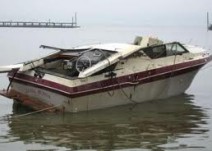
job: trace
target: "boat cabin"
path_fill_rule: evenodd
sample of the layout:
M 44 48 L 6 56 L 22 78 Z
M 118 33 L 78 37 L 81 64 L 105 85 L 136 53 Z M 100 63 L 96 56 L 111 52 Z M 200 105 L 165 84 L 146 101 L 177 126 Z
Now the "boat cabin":
M 45 60 L 45 64 L 43 67 L 39 67 L 38 70 L 54 74 L 58 74 L 58 76 L 67 76 L 73 78 L 84 77 L 92 75 L 95 75 L 114 70 L 118 62 L 122 59 L 126 59 L 134 57 L 144 57 L 147 59 L 155 59 L 177 55 L 181 55 L 188 52 L 188 51 L 184 46 L 177 42 L 175 42 L 164 44 L 160 41 L 154 41 L 150 43 L 150 39 L 147 43 L 142 42 L 138 43 L 138 39 L 135 46 L 135 44 L 102 44 L 82 47 L 78 47 L 70 50 L 61 51 L 56 57 L 46 58 Z M 84 74 L 83 76 L 79 74 Z

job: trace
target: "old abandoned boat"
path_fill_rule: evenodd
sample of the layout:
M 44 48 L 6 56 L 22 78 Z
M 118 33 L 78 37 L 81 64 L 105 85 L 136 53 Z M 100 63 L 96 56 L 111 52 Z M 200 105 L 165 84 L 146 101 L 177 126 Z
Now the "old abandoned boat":
M 12 99 L 35 110 L 49 109 L 49 111 L 56 111 L 73 112 L 86 111 L 132 103 L 139 103 L 145 101 L 165 98 L 177 95 L 183 93 L 190 85 L 198 70 L 212 59 L 212 56 L 203 49 L 198 47 L 182 44 L 178 42 L 164 43 L 156 38 L 146 37 L 136 37 L 134 44 L 123 44 L 117 43 L 101 44 L 78 47 L 70 49 L 65 49 L 42 45 L 41 47 L 56 50 L 56 52 L 44 57 L 14 65 L 0 67 L 0 73 L 8 72 L 8 77 L 10 82 L 7 90 L 2 90 L 1 95 Z

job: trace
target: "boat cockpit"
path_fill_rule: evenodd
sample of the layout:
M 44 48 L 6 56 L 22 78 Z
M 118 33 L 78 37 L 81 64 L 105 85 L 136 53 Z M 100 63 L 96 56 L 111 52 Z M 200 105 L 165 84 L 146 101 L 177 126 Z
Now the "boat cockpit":
M 79 53 L 78 53 L 71 51 L 62 52 L 58 55 L 52 58 L 53 57 L 44 59 L 45 63 L 42 67 L 38 67 L 37 70 L 37 71 L 51 74 L 64 77 L 74 78 L 78 77 L 79 73 L 82 72 L 88 68 L 100 62 L 101 61 L 106 59 L 113 54 L 116 53 L 115 51 L 105 50 L 97 48 L 90 48 L 88 49 L 80 50 Z M 106 72 L 116 67 L 113 65 L 110 66 L 95 74 L 99 74 L 103 72 Z
M 46 63 L 42 69 L 43 70 L 50 72 L 54 74 L 59 74 L 63 76 L 67 76 L 73 78 L 74 78 L 78 77 L 80 73 L 102 61 L 106 60 L 110 57 L 119 52 L 121 52 L 121 50 L 118 51 L 96 48 L 92 48 L 80 49 L 79 53 L 76 53 L 77 50 L 61 52 L 60 55 L 57 56 L 56 61 L 51 61 L 48 63 Z M 172 42 L 174 43 L 170 43 L 157 45 L 148 46 L 150 47 L 141 48 L 136 51 L 129 56 L 128 57 L 134 56 L 139 57 L 137 56 L 142 56 L 147 58 L 150 59 L 154 59 L 176 55 L 182 55 L 183 53 L 187 53 L 188 51 L 184 46 L 177 42 Z M 114 69 L 117 63 L 114 63 L 95 73 L 94 75 L 106 72 L 108 72 Z
M 110 56 L 116 52 L 105 50 L 95 48 L 93 49 L 85 50 L 80 56 L 73 58 L 69 60 L 63 60 L 63 69 L 68 70 L 69 73 L 67 74 L 70 76 L 78 76 L 79 73 L 82 72 L 88 68 L 96 64 L 101 61 L 106 59 Z

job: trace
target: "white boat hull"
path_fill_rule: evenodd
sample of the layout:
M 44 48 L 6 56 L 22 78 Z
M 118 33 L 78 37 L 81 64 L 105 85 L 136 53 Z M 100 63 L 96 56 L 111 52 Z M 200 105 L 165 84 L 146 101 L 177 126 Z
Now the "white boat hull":
M 143 84 L 136 85 L 119 89 L 103 92 L 92 94 L 80 97 L 71 98 L 67 96 L 60 94 L 47 90 L 29 85 L 23 84 L 16 81 L 12 82 L 11 89 L 20 93 L 26 95 L 34 100 L 39 101 L 50 106 L 55 107 L 59 110 L 62 110 L 66 112 L 73 112 L 86 111 L 105 108 L 110 107 L 127 104 L 139 103 L 141 102 L 166 98 L 184 93 L 191 83 L 198 70 L 195 70 L 190 72 L 160 80 L 155 81 Z

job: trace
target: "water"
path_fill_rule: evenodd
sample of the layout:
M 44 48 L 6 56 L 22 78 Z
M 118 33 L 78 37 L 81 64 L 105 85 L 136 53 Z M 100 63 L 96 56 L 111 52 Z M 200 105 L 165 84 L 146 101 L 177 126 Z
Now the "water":
M 163 100 L 158 100 L 144 103 L 134 106 L 130 105 L 94 111 L 75 114 L 65 113 L 67 114 L 52 114 L 46 113 L 34 114 L 26 116 L 16 116 L 29 112 L 25 108 L 19 107 L 10 100 L 0 96 L 0 151 L 21 150 L 46 150 L 50 151 L 77 150 L 140 150 L 144 151 L 155 150 L 180 150 L 193 151 L 197 150 L 208 151 L 212 149 L 212 92 L 212 81 L 211 83 L 212 71 L 211 64 L 209 64 L 199 72 L 189 89 L 182 95 Z M 79 45 L 106 42 L 132 42 L 137 35 L 154 35 L 166 41 L 178 41 L 198 45 L 208 49 L 212 49 L 212 32 L 207 32 L 205 27 L 108 27 L 83 27 L 79 29 L 22 29 L 0 28 L 0 33 L 1 37 L 0 44 L 0 49 L 1 53 L 0 60 L 0 65 L 11 64 L 38 57 L 50 53 L 52 50 L 38 49 L 39 45 L 44 44 L 68 48 Z M 8 82 L 5 74 L 0 74 L 0 88 L 7 88 Z

